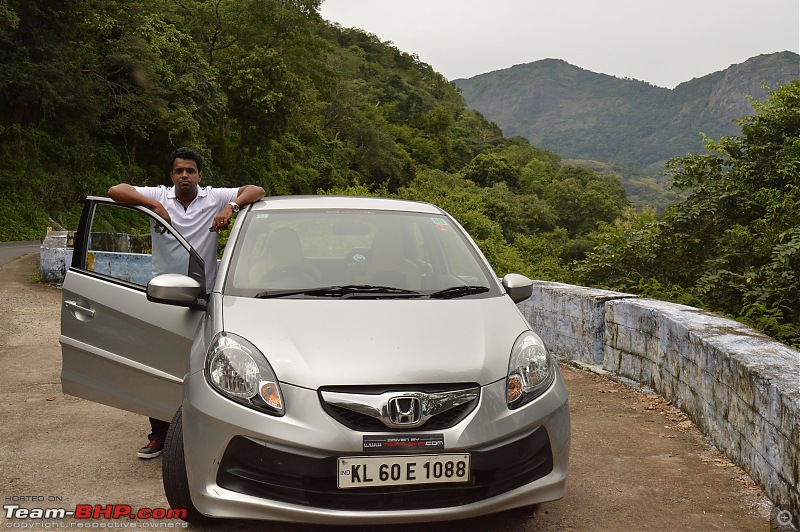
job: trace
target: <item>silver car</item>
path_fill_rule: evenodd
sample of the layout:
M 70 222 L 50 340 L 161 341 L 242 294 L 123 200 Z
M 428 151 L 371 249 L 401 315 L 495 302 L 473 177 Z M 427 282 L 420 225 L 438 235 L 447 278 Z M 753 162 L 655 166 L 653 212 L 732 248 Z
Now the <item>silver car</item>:
M 371 524 L 461 519 L 557 499 L 565 495 L 570 428 L 566 389 L 556 363 L 514 303 L 531 296 L 531 280 L 513 273 L 499 279 L 473 241 L 453 217 L 432 204 L 388 199 L 322 196 L 265 198 L 241 211 L 229 235 L 213 292 L 206 295 L 203 263 L 191 246 L 162 219 L 146 208 L 119 205 L 106 198 L 88 198 L 75 242 L 73 260 L 63 283 L 62 334 L 63 392 L 171 422 L 163 457 L 163 484 L 171 507 L 184 509 L 187 522 L 237 518 L 325 524 Z M 153 250 L 176 249 L 170 261 L 153 260 Z M 157 271 L 166 262 L 178 271 Z

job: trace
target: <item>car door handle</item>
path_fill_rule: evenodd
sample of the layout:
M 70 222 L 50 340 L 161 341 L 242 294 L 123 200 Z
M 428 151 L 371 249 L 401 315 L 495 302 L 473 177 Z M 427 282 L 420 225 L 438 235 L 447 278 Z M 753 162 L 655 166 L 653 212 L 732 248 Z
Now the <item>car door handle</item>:
M 87 308 L 80 305 L 76 302 L 72 301 L 64 301 L 64 305 L 69 309 L 88 316 L 89 317 L 94 317 L 95 313 L 94 309 Z

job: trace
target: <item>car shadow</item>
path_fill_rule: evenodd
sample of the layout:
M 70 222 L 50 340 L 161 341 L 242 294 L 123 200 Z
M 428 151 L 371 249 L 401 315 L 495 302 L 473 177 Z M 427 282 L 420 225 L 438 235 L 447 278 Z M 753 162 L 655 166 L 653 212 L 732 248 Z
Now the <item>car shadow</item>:
M 186 529 L 197 532 L 216 531 L 229 532 L 250 531 L 273 532 L 328 532 L 332 531 L 363 532 L 406 532 L 411 528 L 415 532 L 462 532 L 466 530 L 519 531 L 526 521 L 534 519 L 539 505 L 533 505 L 494 514 L 485 515 L 469 519 L 438 522 L 356 526 L 350 525 L 335 526 L 331 525 L 314 525 L 244 520 L 216 520 L 212 526 L 203 526 L 191 525 Z

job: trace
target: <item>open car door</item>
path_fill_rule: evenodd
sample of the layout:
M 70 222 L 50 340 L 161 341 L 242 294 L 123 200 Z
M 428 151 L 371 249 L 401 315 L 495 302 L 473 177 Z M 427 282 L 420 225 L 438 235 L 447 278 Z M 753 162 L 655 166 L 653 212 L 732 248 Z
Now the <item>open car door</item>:
M 180 273 L 192 277 L 205 287 L 203 261 L 185 240 L 160 217 L 146 208 L 117 204 L 108 198 L 90 197 L 85 204 L 79 228 L 76 234 L 72 261 L 64 279 L 61 312 L 62 388 L 65 393 L 159 419 L 170 420 L 181 404 L 183 379 L 187 370 L 191 345 L 204 312 L 176 306 L 149 302 L 146 295 L 147 282 L 154 276 L 153 243 L 157 250 L 171 249 L 169 260 L 156 257 L 156 271 L 167 263 L 174 272 L 158 271 L 154 273 Z

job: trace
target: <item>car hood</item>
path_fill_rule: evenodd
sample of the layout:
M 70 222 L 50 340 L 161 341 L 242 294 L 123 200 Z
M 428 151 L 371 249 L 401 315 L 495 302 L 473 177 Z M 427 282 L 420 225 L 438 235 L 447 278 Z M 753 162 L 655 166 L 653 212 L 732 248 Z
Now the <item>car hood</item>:
M 254 344 L 264 354 L 281 382 L 312 389 L 335 385 L 401 384 L 475 382 L 484 385 L 506 377 L 510 353 L 516 338 L 530 326 L 506 296 L 489 298 L 439 300 L 301 299 L 257 299 L 226 296 L 223 301 L 224 330 L 240 335 Z

